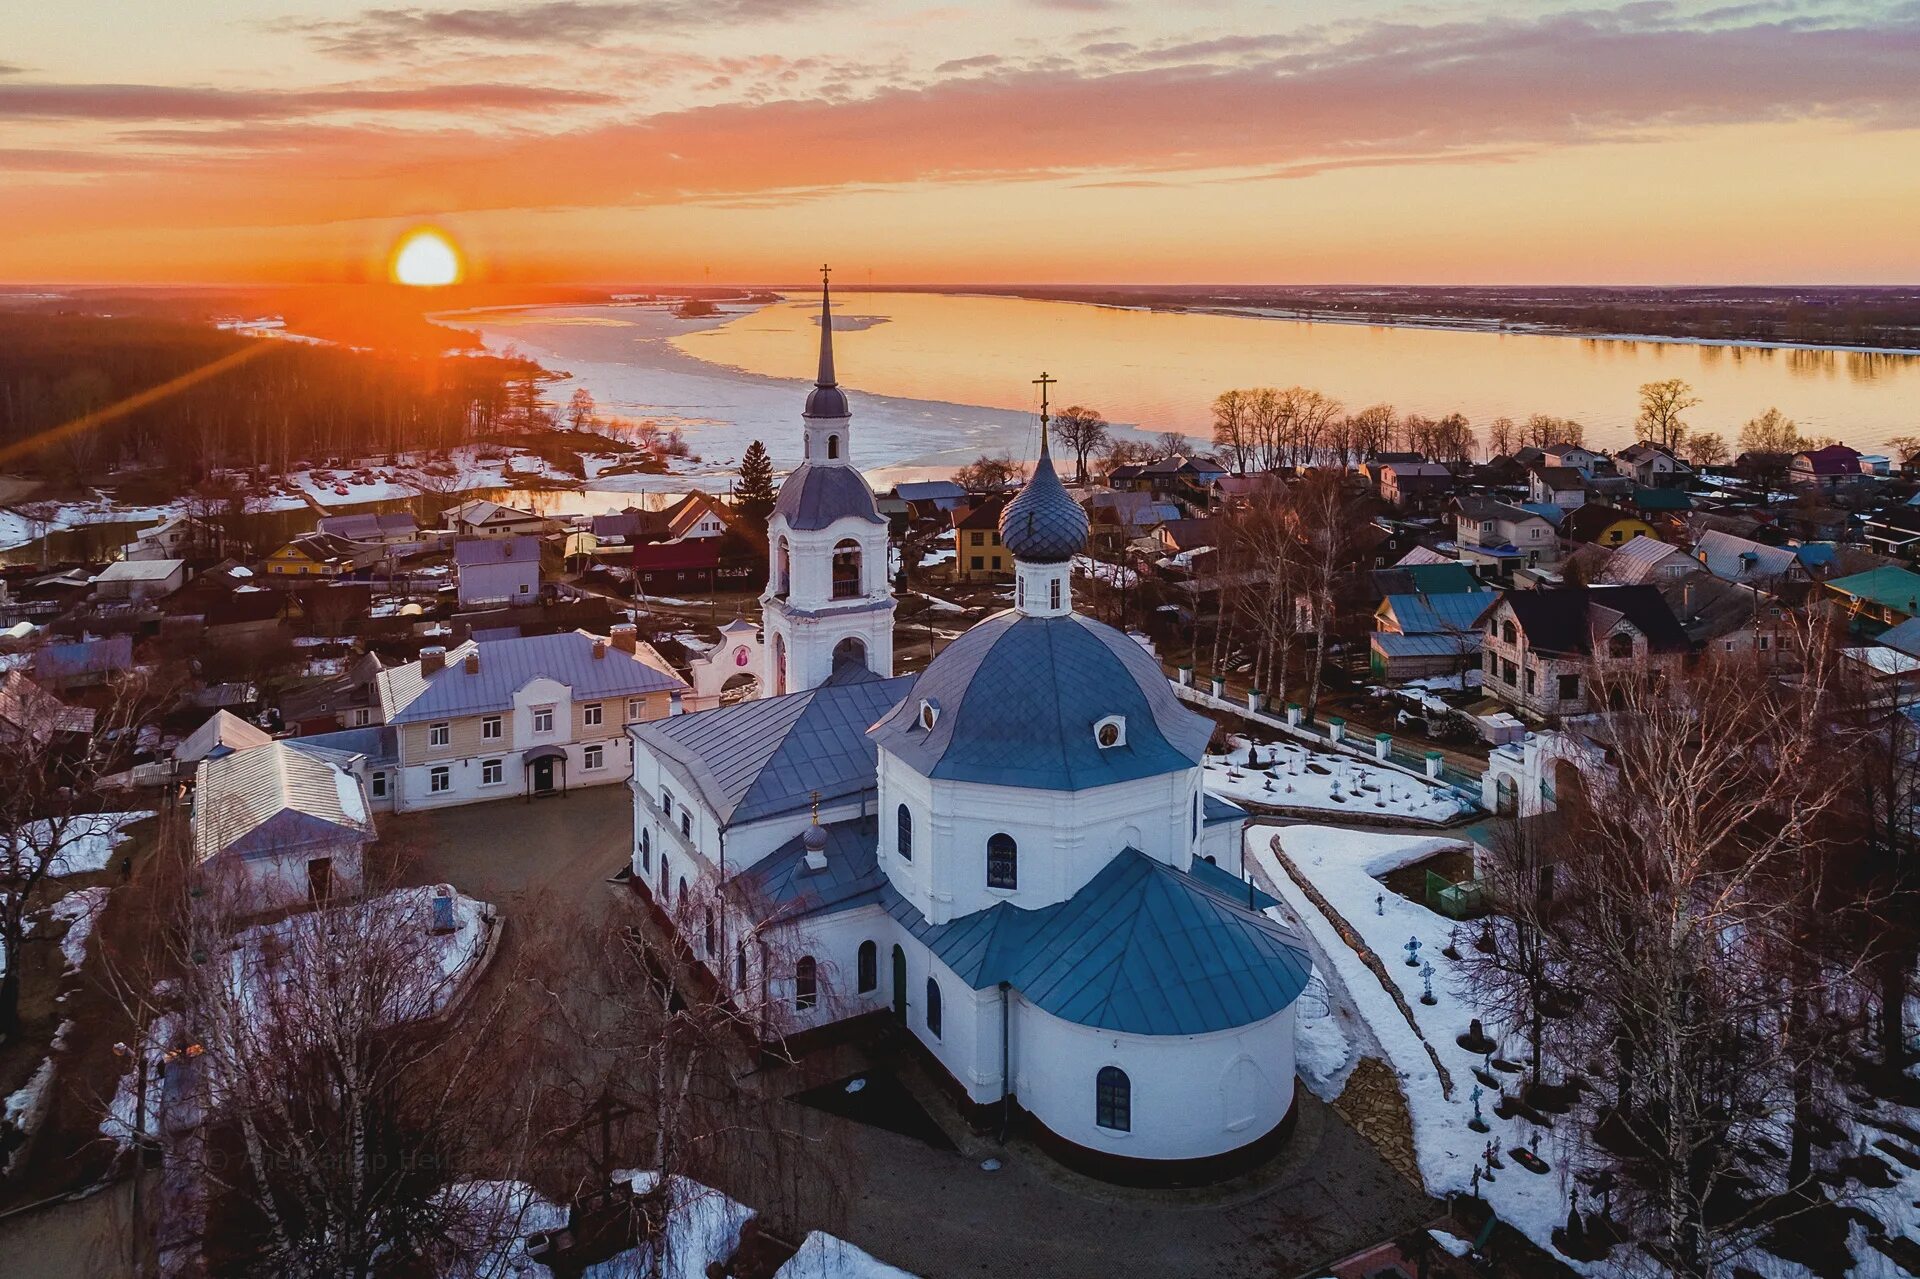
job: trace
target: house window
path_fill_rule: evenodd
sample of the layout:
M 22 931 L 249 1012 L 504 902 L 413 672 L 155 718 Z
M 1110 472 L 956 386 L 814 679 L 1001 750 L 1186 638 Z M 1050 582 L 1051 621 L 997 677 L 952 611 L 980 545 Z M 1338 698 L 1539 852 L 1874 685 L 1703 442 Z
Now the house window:
M 972 546 L 979 547 L 984 545 L 984 534 L 979 531 L 973 531 L 970 536 L 970 543 Z
M 640 837 L 640 847 L 642 867 L 643 871 L 651 871 L 650 828 L 643 828 Z
M 660 866 L 660 880 L 661 896 L 664 901 L 670 879 L 669 855 L 663 850 Z
M 430 724 L 429 729 L 428 746 L 433 747 L 446 747 L 450 741 L 450 724 L 446 722 Z
M 860 993 L 868 993 L 877 989 L 877 945 L 872 939 L 862 943 L 858 950 L 857 967 L 857 988 Z
M 691 814 L 689 810 L 683 809 L 680 816 L 680 830 L 683 837 L 689 839 L 691 838 Z
M 1529 529 L 1529 537 L 1534 540 L 1538 540 L 1542 535 L 1543 530 L 1536 526 Z M 1616 531 L 1613 536 L 1618 541 L 1618 534 Z
M 604 747 L 598 744 L 587 746 L 583 752 L 583 769 L 587 771 L 601 770 L 604 766 Z
M 671 793 L 663 788 L 660 799 L 661 810 L 665 816 L 671 817 L 674 811 L 674 801 Z
M 1517 681 L 1517 668 L 1511 660 L 1502 659 L 1502 681 L 1511 686 Z
M 554 707 L 550 706 L 535 707 L 532 714 L 533 724 L 533 732 L 538 733 L 549 733 L 553 731 L 554 723 Z
M 1105 749 L 1123 745 L 1125 740 L 1125 719 L 1120 716 L 1110 716 L 1104 718 L 1095 725 L 1096 744 L 1101 748 Z
M 430 772 L 430 792 L 436 794 L 445 792 L 450 789 L 450 769 L 446 766 L 436 766 Z
M 1050 607 L 1057 610 L 1062 607 L 1062 582 L 1058 579 L 1052 579 L 1050 583 Z
M 832 562 L 832 598 L 837 600 L 856 598 L 862 593 L 861 580 L 861 551 L 857 542 L 850 539 L 838 543 L 834 550 Z
M 716 918 L 712 907 L 708 906 L 704 913 L 704 951 L 711 958 L 716 950 L 717 940 Z
M 896 845 L 899 856 L 906 860 L 912 860 L 912 820 L 910 810 L 904 803 L 897 808 Z
M 521 583 L 518 588 L 519 593 L 524 594 L 530 593 L 530 589 L 529 585 L 525 583 Z
M 1757 646 L 1760 651 L 1767 651 L 1770 647 L 1770 636 L 1764 634 L 1757 637 Z
M 987 847 L 987 884 L 989 888 L 1017 889 L 1017 845 L 1012 837 L 1003 832 L 994 834 L 989 840 Z
M 483 716 L 481 727 L 481 735 L 483 740 L 499 740 L 503 734 L 503 724 L 502 717 L 498 715 Z
M 736 944 L 735 984 L 737 988 L 744 989 L 747 981 L 747 943 L 743 940 Z
M 1114 1065 L 1100 1068 L 1096 1078 L 1096 1124 L 1102 1128 L 1119 1132 L 1129 1132 L 1131 1128 L 1131 1092 L 1130 1079 L 1124 1071 Z
M 815 959 L 811 956 L 801 956 L 795 965 L 795 992 L 794 1003 L 797 1010 L 806 1010 L 814 1008 L 817 1003 L 817 967 Z
M 942 1014 L 941 991 L 935 979 L 930 976 L 927 981 L 926 998 L 926 1025 L 930 1034 L 937 1039 L 941 1037 Z
M 371 795 L 375 798 L 385 798 L 387 794 L 387 774 L 383 771 L 375 771 L 371 777 Z
M 643 698 L 628 698 L 626 706 L 626 717 L 628 722 L 638 722 L 644 718 L 645 703 Z
M 504 778 L 503 769 L 503 761 L 498 759 L 489 759 L 482 762 L 482 785 L 497 785 L 502 783 Z
M 370 710 L 367 708 L 359 708 L 355 710 L 354 716 L 355 726 L 367 726 L 370 721 Z
M 1558 677 L 1558 697 L 1562 700 L 1574 700 L 1580 696 L 1580 678 L 1578 674 L 1563 674 Z
M 1532 669 L 1528 669 L 1525 674 L 1525 690 L 1528 695 L 1532 695 L 1536 689 L 1536 672 Z
M 970 569 L 974 571 L 979 571 L 984 569 L 984 558 L 976 555 L 970 557 Z
M 590 727 L 603 725 L 603 703 L 588 703 L 583 708 L 583 724 Z
M 1615 659 L 1630 659 L 1633 655 L 1633 641 L 1630 635 L 1622 633 L 1611 636 L 1608 642 L 1609 656 Z
M 1517 637 L 1517 631 L 1515 625 L 1512 621 L 1504 621 L 1502 625 L 1502 637 L 1504 642 L 1510 645 L 1516 643 Z

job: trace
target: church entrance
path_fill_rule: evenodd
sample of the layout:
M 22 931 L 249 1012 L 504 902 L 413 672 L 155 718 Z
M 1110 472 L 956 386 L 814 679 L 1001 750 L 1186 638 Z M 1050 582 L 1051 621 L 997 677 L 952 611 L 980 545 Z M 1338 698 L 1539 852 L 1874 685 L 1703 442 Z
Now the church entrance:
M 897 944 L 891 948 L 893 1013 L 903 1024 L 906 1020 L 907 1006 L 907 964 L 903 949 Z

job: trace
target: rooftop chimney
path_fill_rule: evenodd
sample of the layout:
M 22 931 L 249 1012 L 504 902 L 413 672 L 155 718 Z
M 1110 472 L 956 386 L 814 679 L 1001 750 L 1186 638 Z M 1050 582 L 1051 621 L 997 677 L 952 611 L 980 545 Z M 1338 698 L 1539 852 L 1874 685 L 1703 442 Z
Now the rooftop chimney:
M 632 623 L 615 624 L 610 629 L 610 640 L 612 647 L 628 654 L 637 653 L 637 629 Z
M 422 675 L 430 675 L 445 669 L 446 648 L 436 645 L 423 648 L 420 652 L 420 665 Z
M 478 675 L 480 668 L 480 658 L 477 650 L 468 654 L 464 660 L 464 667 L 467 675 Z
M 596 637 L 593 644 L 592 655 L 595 660 L 604 660 L 607 650 L 607 643 L 605 639 Z

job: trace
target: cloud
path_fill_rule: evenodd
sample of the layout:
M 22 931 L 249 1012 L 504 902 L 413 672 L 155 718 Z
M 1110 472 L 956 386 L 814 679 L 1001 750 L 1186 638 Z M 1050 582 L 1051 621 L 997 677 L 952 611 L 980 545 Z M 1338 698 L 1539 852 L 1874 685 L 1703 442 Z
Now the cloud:
M 347 20 L 293 20 L 276 25 L 305 34 L 316 47 L 330 54 L 359 59 L 374 59 L 422 51 L 452 43 L 562 45 L 589 43 L 618 34 L 640 35 L 779 20 L 826 7 L 835 0 L 547 0 L 537 3 L 497 8 L 426 9 L 417 7 L 368 9 Z
M 943 74 L 996 67 L 1002 64 L 1003 60 L 999 55 L 986 54 L 946 61 L 935 67 L 935 74 Z
M 1006 69 L 829 96 L 732 102 L 612 120 L 533 116 L 544 132 L 502 135 L 473 128 L 406 129 L 400 114 L 380 128 L 340 125 L 302 139 L 285 121 L 305 113 L 346 108 L 338 93 L 359 93 L 355 108 L 409 110 L 385 90 L 340 90 L 120 103 L 118 117 L 90 100 L 96 118 L 214 122 L 201 170 L 185 159 L 165 182 L 128 177 L 112 201 L 0 192 L 0 226 L 33 224 L 26 214 L 93 221 L 129 215 L 184 226 L 241 222 L 293 224 L 488 209 L 800 201 L 844 189 L 1066 177 L 1082 185 L 1219 178 L 1298 179 L 1343 168 L 1507 161 L 1560 147 L 1657 137 L 1697 127 L 1818 119 L 1865 127 L 1920 126 L 1920 12 L 1805 31 L 1767 20 L 1705 29 L 1676 24 L 1665 4 L 1632 11 L 1432 24 L 1373 23 L 1224 50 L 1225 61 L 1132 62 L 1102 71 Z M 0 85 L 0 118 L 9 113 L 8 89 L 48 90 Z
M 612 103 L 615 99 L 603 93 L 510 84 L 452 84 L 399 88 L 348 87 L 294 91 L 214 89 L 132 84 L 58 84 L 0 83 L 0 118 L 117 121 L 179 120 L 213 122 L 288 118 L 343 111 L 396 112 L 538 111 Z

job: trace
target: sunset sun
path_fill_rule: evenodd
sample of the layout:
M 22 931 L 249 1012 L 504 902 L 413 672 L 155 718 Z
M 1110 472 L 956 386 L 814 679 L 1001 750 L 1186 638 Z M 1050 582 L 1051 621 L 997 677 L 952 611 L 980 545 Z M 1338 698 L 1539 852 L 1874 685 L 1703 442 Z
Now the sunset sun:
M 450 285 L 460 281 L 462 265 L 458 251 L 448 238 L 438 231 L 426 229 L 412 232 L 401 241 L 393 256 L 391 270 L 393 280 L 400 284 L 419 287 L 432 287 Z

